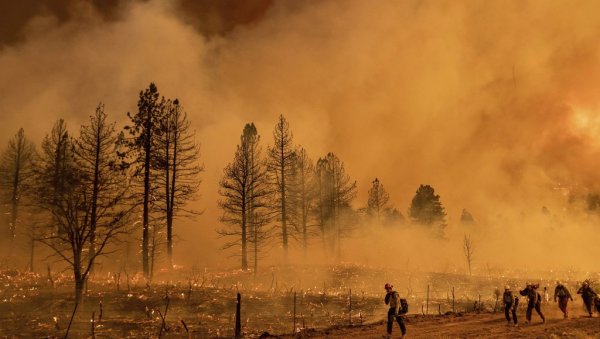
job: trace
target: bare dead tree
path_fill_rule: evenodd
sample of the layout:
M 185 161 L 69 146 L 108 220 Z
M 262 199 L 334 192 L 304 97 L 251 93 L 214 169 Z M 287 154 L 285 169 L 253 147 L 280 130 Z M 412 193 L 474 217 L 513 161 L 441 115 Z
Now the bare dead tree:
M 9 255 L 12 255 L 17 231 L 17 226 L 20 222 L 19 215 L 19 207 L 24 196 L 33 176 L 33 169 L 32 162 L 36 154 L 35 145 L 25 137 L 24 130 L 21 128 L 9 141 L 6 149 L 0 156 L 0 189 L 3 193 L 1 199 L 3 203 L 7 203 L 10 207 L 8 212 L 9 216 L 9 234 L 10 240 L 9 251 Z
M 91 194 L 89 202 L 90 209 L 89 214 L 89 255 L 94 258 L 96 251 L 96 228 L 99 221 L 99 208 L 102 202 L 111 198 L 113 193 L 109 191 L 120 183 L 114 181 L 124 178 L 122 176 L 114 175 L 114 173 L 118 160 L 116 152 L 117 138 L 115 134 L 115 123 L 111 123 L 107 122 L 107 115 L 104 110 L 104 104 L 100 103 L 97 107 L 94 114 L 90 118 L 89 124 L 81 126 L 79 138 L 74 140 L 74 153 L 76 157 L 79 171 L 81 176 L 91 187 Z
M 164 119 L 160 121 L 161 132 L 155 139 L 157 151 L 153 159 L 153 166 L 157 171 L 157 175 L 152 178 L 156 185 L 160 187 L 156 192 L 157 200 L 157 208 L 160 213 L 160 219 L 164 220 L 166 225 L 166 245 L 169 267 L 172 267 L 173 241 L 173 224 L 176 217 L 181 216 L 191 217 L 201 214 L 197 211 L 185 209 L 185 205 L 196 197 L 200 183 L 199 175 L 203 170 L 203 166 L 198 164 L 199 156 L 199 147 L 195 139 L 195 132 L 190 129 L 190 123 L 185 112 L 177 99 L 173 101 L 168 100 L 164 107 Z
M 465 234 L 464 236 L 463 243 L 463 250 L 465 258 L 467 262 L 469 273 L 469 275 L 472 275 L 472 267 L 474 248 L 470 235 Z
M 220 185 L 219 193 L 222 197 L 217 204 L 224 211 L 220 220 L 227 226 L 218 231 L 219 236 L 233 238 L 224 245 L 224 249 L 240 245 L 241 253 L 241 269 L 248 270 L 248 252 L 249 238 L 253 236 L 249 232 L 254 232 L 254 238 L 258 240 L 259 232 L 263 233 L 263 229 L 259 227 L 259 215 L 266 219 L 267 198 L 270 193 L 267 180 L 267 174 L 264 163 L 261 158 L 261 149 L 258 143 L 260 138 L 253 123 L 245 126 L 240 142 L 236 150 L 233 161 L 226 166 Z M 257 240 L 256 246 L 260 245 Z
M 75 295 L 77 304 L 81 301 L 85 283 L 95 261 L 119 235 L 127 231 L 128 217 L 133 207 L 129 202 L 127 179 L 124 173 L 116 168 L 112 162 L 116 157 L 116 149 L 108 147 L 108 142 L 97 148 L 98 138 L 89 138 L 90 135 L 101 136 L 100 140 L 114 140 L 108 124 L 97 133 L 93 132 L 95 126 L 101 122 L 95 118 L 103 117 L 102 110 L 97 110 L 91 125 L 82 127 L 82 137 L 76 140 L 66 139 L 66 128 L 57 144 L 64 143 L 65 149 L 59 148 L 52 138 L 47 138 L 43 146 L 44 152 L 36 169 L 36 181 L 37 203 L 49 213 L 51 222 L 59 229 L 48 229 L 36 239 L 49 247 L 57 257 L 69 265 L 73 273 L 75 284 Z M 63 182 L 60 190 L 46 183 L 56 180 L 52 168 L 60 165 L 58 180 Z M 92 227 L 92 213 L 94 202 L 96 206 L 95 217 L 95 228 Z M 93 252 L 88 251 L 91 236 L 95 237 Z M 91 159 L 87 156 L 90 149 L 100 153 Z M 62 154 L 50 153 L 53 149 Z M 57 126 L 62 126 L 60 122 L 53 131 L 52 136 Z M 96 192 L 96 201 L 92 200 Z M 99 168 L 97 173 L 92 169 Z M 60 164 L 55 162 L 60 158 Z
M 289 221 L 290 197 L 290 187 L 292 183 L 294 156 L 293 136 L 289 128 L 289 124 L 283 115 L 280 115 L 273 132 L 274 141 L 274 145 L 268 149 L 268 169 L 272 182 L 274 195 L 272 208 L 274 212 L 274 217 L 280 220 L 281 239 L 285 257 L 287 257 L 290 234 L 288 225 Z

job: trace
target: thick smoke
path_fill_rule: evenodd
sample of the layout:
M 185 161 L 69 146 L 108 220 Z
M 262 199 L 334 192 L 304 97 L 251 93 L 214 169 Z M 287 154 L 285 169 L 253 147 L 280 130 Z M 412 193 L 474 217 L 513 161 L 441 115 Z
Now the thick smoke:
M 522 258 L 530 265 L 595 268 L 587 257 L 599 258 L 589 234 L 600 235 L 592 219 L 583 216 L 583 196 L 598 189 L 599 124 L 597 95 L 600 85 L 600 26 L 596 17 L 600 7 L 596 1 L 580 1 L 575 5 L 561 1 L 347 1 L 261 2 L 250 14 L 209 23 L 211 16 L 193 15 L 194 6 L 159 1 L 124 2 L 112 7 L 109 15 L 90 4 L 73 3 L 62 17 L 47 11 L 31 17 L 20 31 L 21 39 L 0 49 L 0 108 L 2 144 L 22 126 L 38 142 L 58 117 L 65 117 L 74 132 L 101 100 L 112 117 L 124 123 L 125 112 L 135 109 L 138 92 L 154 80 L 164 96 L 179 98 L 186 107 L 202 144 L 202 160 L 206 168 L 197 208 L 206 210 L 196 221 L 184 221 L 177 231 L 181 240 L 176 255 L 181 262 L 212 266 L 221 255 L 214 231 L 218 227 L 217 190 L 223 167 L 231 159 L 244 123 L 254 120 L 265 144 L 271 142 L 271 132 L 278 114 L 283 114 L 289 119 L 296 142 L 306 147 L 313 159 L 333 150 L 345 163 L 347 172 L 360 182 L 356 207 L 364 205 L 369 182 L 375 177 L 381 178 L 394 203 L 405 215 L 416 188 L 422 183 L 431 184 L 441 196 L 448 213 L 448 242 L 443 247 L 429 242 L 424 236 L 405 231 L 394 238 L 403 243 L 412 237 L 452 253 L 451 258 L 462 261 L 460 244 L 464 232 L 473 232 L 478 249 L 478 264 L 517 265 Z M 347 248 L 346 260 L 377 261 L 379 254 L 368 249 L 377 246 L 380 236 L 368 243 Z M 466 230 L 457 224 L 462 208 L 467 208 L 479 222 L 476 230 Z M 565 254 L 551 254 L 558 243 L 566 243 Z M 431 265 L 444 254 L 432 250 Z

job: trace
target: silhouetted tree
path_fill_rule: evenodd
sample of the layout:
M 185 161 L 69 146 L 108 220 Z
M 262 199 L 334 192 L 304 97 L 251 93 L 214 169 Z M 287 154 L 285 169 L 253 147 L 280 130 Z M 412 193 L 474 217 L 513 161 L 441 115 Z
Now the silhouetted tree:
M 412 201 L 409 211 L 409 215 L 413 222 L 424 225 L 436 228 L 435 231 L 441 235 L 446 225 L 445 220 L 446 214 L 440 200 L 440 196 L 435 194 L 434 189 L 428 185 L 420 185 Z
M 0 157 L 0 188 L 2 193 L 2 202 L 6 203 L 10 206 L 9 215 L 9 235 L 10 239 L 9 250 L 9 254 L 12 255 L 16 234 L 17 226 L 19 222 L 19 209 L 22 199 L 33 176 L 32 162 L 36 153 L 34 144 L 28 140 L 25 136 L 24 130 L 21 128 L 9 141 L 7 147 Z
M 124 173 L 115 169 L 114 162 L 117 158 L 112 125 L 106 123 L 102 106 L 99 106 L 89 125 L 82 127 L 81 138 L 74 141 L 68 138 L 63 122 L 59 121 L 50 136 L 45 139 L 37 173 L 36 188 L 37 204 L 50 213 L 52 223 L 58 226 L 58 232 L 51 231 L 43 233 L 36 239 L 51 248 L 55 254 L 71 266 L 74 276 L 76 301 L 81 302 L 83 288 L 95 261 L 104 251 L 109 243 L 126 230 L 127 218 L 132 207 L 126 203 L 129 189 Z M 59 173 L 62 183 L 60 191 L 47 183 L 53 181 L 55 173 Z M 93 251 L 86 251 L 93 236 Z M 59 170 L 54 172 L 50 170 L 59 165 Z
M 318 160 L 316 168 L 317 188 L 319 195 L 317 208 L 322 239 L 326 242 L 329 237 L 329 249 L 333 250 L 337 248 L 338 256 L 341 254 L 341 239 L 348 231 L 352 218 L 347 217 L 353 212 L 350 205 L 355 196 L 357 187 L 356 181 L 352 181 L 345 171 L 343 164 L 337 156 L 330 152 L 325 157 Z
M 470 235 L 465 234 L 463 241 L 463 250 L 465 258 L 466 259 L 469 273 L 469 275 L 472 275 L 472 266 L 474 249 L 472 240 L 471 239 Z
M 473 217 L 469 211 L 466 209 L 464 207 L 461 213 L 460 222 L 463 225 L 471 225 L 475 223 L 475 221 Z
M 150 278 L 149 255 L 149 239 L 150 215 L 152 207 L 150 197 L 156 193 L 156 187 L 153 187 L 151 182 L 152 162 L 153 157 L 157 151 L 157 143 L 155 139 L 162 133 L 161 127 L 165 118 L 165 102 L 164 98 L 160 99 L 158 90 L 155 84 L 151 83 L 147 89 L 140 92 L 138 103 L 138 112 L 135 114 L 127 113 L 132 124 L 124 128 L 129 131 L 131 138 L 127 140 L 128 150 L 127 154 L 128 160 L 131 164 L 134 172 L 134 177 L 142 177 L 141 199 L 142 207 L 142 259 L 143 271 L 146 278 Z
M 368 194 L 367 212 L 370 216 L 375 217 L 378 223 L 381 224 L 382 220 L 382 215 L 388 206 L 389 200 L 389 195 L 380 182 L 376 177 L 372 183 L 372 187 L 369 189 Z
M 220 221 L 229 226 L 218 231 L 219 236 L 235 238 L 224 245 L 225 249 L 237 246 L 241 247 L 241 269 L 248 270 L 248 244 L 253 244 L 254 264 L 257 268 L 259 248 L 267 238 L 268 231 L 264 227 L 268 220 L 268 214 L 264 211 L 268 207 L 267 200 L 270 193 L 267 177 L 267 173 L 264 162 L 261 158 L 261 149 L 259 145 L 260 138 L 253 123 L 245 126 L 240 142 L 236 150 L 233 161 L 226 166 L 220 185 L 219 193 L 222 198 L 218 203 L 223 212 Z
M 308 156 L 304 148 L 300 147 L 295 151 L 293 163 L 293 173 L 290 190 L 290 196 L 292 203 L 291 219 L 293 224 L 301 236 L 301 241 L 305 251 L 308 246 L 308 240 L 312 233 L 310 219 L 316 200 L 315 173 L 314 164 Z
M 89 257 L 96 257 L 96 229 L 103 212 L 102 208 L 106 208 L 108 198 L 112 198 L 116 192 L 110 192 L 120 184 L 125 184 L 125 182 L 116 182 L 124 180 L 124 176 L 116 174 L 118 160 L 117 153 L 117 138 L 115 134 L 115 123 L 107 122 L 107 115 L 104 110 L 104 106 L 101 102 L 97 107 L 94 115 L 90 116 L 89 124 L 81 127 L 79 138 L 74 140 L 74 152 L 81 178 L 79 184 L 91 186 L 91 195 L 89 199 Z
M 48 204 L 48 206 L 59 206 L 59 202 L 62 196 L 71 190 L 76 180 L 74 172 L 76 168 L 74 163 L 73 144 L 68 132 L 66 124 L 63 119 L 59 119 L 54 125 L 50 134 L 46 135 L 42 142 L 41 151 L 40 155 L 36 160 L 34 168 L 36 188 L 43 188 L 46 196 L 44 198 L 54 202 L 54 204 Z M 64 230 L 58 225 L 53 225 L 51 232 L 56 232 L 60 234 Z M 39 197 L 39 192 L 36 192 L 35 196 Z M 54 211 L 50 210 L 51 214 Z
M 383 219 L 382 223 L 387 226 L 400 225 L 404 223 L 405 219 L 405 218 L 401 212 L 398 209 L 389 207 L 384 209 L 383 214 Z
M 195 139 L 195 132 L 190 129 L 190 123 L 185 112 L 177 99 L 173 101 L 168 100 L 165 104 L 165 118 L 159 122 L 161 133 L 155 138 L 157 151 L 153 163 L 158 173 L 153 179 L 158 187 L 156 194 L 158 202 L 157 207 L 164 218 L 166 226 L 166 244 L 169 267 L 172 267 L 173 239 L 173 223 L 177 215 L 193 216 L 200 213 L 184 209 L 185 205 L 194 198 L 198 190 L 200 183 L 199 175 L 204 168 L 198 164 L 199 156 L 199 148 Z
M 268 149 L 268 170 L 272 181 L 274 196 L 272 209 L 275 211 L 275 215 L 280 221 L 281 238 L 285 256 L 287 257 L 288 250 L 289 234 L 288 224 L 289 218 L 289 212 L 291 203 L 290 198 L 290 188 L 292 184 L 293 176 L 294 157 L 295 157 L 292 141 L 293 137 L 289 129 L 289 123 L 281 114 L 273 131 L 274 145 Z

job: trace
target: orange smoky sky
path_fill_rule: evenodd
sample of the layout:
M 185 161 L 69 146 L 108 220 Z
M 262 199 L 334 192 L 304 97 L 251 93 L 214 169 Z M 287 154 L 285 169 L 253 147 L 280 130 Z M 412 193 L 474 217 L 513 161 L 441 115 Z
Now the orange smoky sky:
M 135 110 L 138 92 L 154 81 L 162 95 L 179 98 L 187 110 L 201 145 L 203 165 L 201 195 L 193 207 L 205 212 L 195 220 L 182 220 L 176 232 L 180 238 L 178 258 L 194 252 L 193 263 L 211 266 L 220 255 L 215 229 L 219 228 L 218 183 L 225 165 L 231 160 L 245 122 L 256 123 L 264 149 L 272 142 L 272 132 L 277 116 L 283 114 L 290 123 L 295 142 L 304 146 L 313 160 L 333 150 L 345 164 L 346 171 L 358 182 L 359 194 L 353 206 L 364 206 L 370 182 L 377 176 L 390 193 L 392 204 L 405 215 L 418 184 L 432 184 L 447 210 L 450 233 L 462 234 L 455 226 L 464 207 L 479 221 L 502 239 L 517 238 L 523 228 L 537 229 L 542 206 L 546 206 L 568 232 L 580 233 L 588 219 L 569 215 L 574 195 L 597 191 L 600 168 L 600 53 L 600 2 L 596 1 L 322 1 L 14 1 L 1 4 L 0 69 L 0 141 L 3 145 L 21 126 L 38 143 L 57 118 L 64 117 L 75 132 L 102 100 L 109 115 L 122 126 L 126 121 L 125 112 Z M 496 245 L 480 253 L 493 262 Z M 551 239 L 547 245 L 535 245 L 541 252 L 552 247 Z M 588 255 L 573 246 L 577 258 Z M 574 245 L 587 237 L 571 239 Z M 528 247 L 526 240 L 516 246 Z

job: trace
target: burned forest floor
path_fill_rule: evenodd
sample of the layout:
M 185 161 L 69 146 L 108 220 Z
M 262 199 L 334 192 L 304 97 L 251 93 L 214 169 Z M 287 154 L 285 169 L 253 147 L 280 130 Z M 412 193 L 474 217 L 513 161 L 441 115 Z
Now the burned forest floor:
M 583 311 L 578 313 L 569 319 L 562 319 L 560 314 L 554 310 L 557 304 L 548 304 L 549 312 L 545 312 L 549 318 L 544 325 L 535 315 L 530 325 L 525 323 L 524 314 L 519 315 L 521 323 L 517 326 L 507 326 L 503 313 L 474 313 L 455 315 L 436 315 L 432 316 L 410 315 L 406 318 L 407 333 L 406 338 L 576 338 L 580 339 L 587 338 L 600 338 L 600 319 L 596 314 L 593 319 L 583 315 Z M 309 329 L 295 335 L 265 336 L 265 338 L 365 338 L 382 338 L 386 331 L 386 325 L 384 321 L 361 326 L 337 326 L 324 329 Z M 392 338 L 401 338 L 400 331 L 397 324 L 394 325 Z
M 583 309 L 579 297 L 570 306 L 572 318 L 563 322 L 555 303 L 549 302 L 542 306 L 550 321 L 543 326 L 535 315 L 533 325 L 524 325 L 525 303 L 519 304 L 520 327 L 507 327 L 497 299 L 498 287 L 508 284 L 519 288 L 526 281 L 534 281 L 551 288 L 557 276 L 522 272 L 507 272 L 495 275 L 470 277 L 463 274 L 420 272 L 402 273 L 392 276 L 384 269 L 348 264 L 348 265 L 273 267 L 257 274 L 236 270 L 210 271 L 206 269 L 183 268 L 157 273 L 152 281 L 123 270 L 114 272 L 98 268 L 87 285 L 83 301 L 77 308 L 69 332 L 69 338 L 230 338 L 234 335 L 237 293 L 241 295 L 241 325 L 244 338 L 283 337 L 379 338 L 385 331 L 386 307 L 383 302 L 385 282 L 394 282 L 397 291 L 410 303 L 407 324 L 410 337 L 428 338 L 447 337 L 504 337 L 539 338 L 555 337 L 574 338 L 600 338 L 600 318 L 583 318 Z M 64 273 L 30 273 L 9 269 L 0 269 L 0 338 L 64 338 L 75 307 L 73 280 Z M 566 282 L 573 293 L 578 281 L 574 279 Z M 396 324 L 393 332 L 398 337 L 399 330 Z M 590 278 L 597 280 L 600 276 L 596 274 Z

